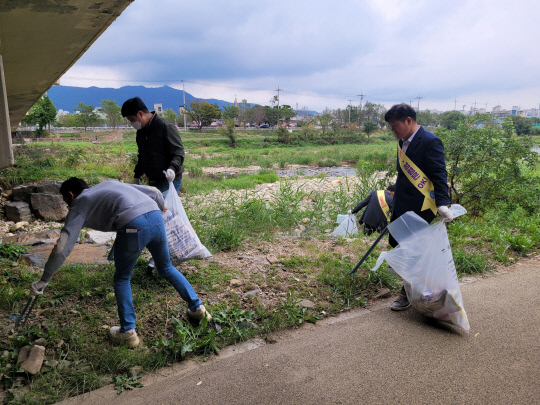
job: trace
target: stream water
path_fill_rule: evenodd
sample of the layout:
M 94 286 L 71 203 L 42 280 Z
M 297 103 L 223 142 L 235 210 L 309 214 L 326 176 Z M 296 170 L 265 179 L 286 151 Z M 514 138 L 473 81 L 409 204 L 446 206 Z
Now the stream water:
M 352 177 L 356 176 L 356 169 L 353 167 L 342 166 L 340 167 L 311 167 L 287 169 L 278 169 L 274 170 L 279 177 L 308 176 L 315 176 L 320 174 L 324 174 L 329 177 Z M 241 173 L 254 174 L 259 172 L 255 170 L 250 171 L 223 171 L 218 173 L 225 177 L 230 177 Z

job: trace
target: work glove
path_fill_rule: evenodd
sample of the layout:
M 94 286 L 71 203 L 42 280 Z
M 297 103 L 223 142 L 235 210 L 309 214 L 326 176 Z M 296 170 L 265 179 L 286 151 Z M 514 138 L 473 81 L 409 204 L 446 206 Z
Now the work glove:
M 352 215 L 352 210 L 348 210 L 347 215 Z
M 133 184 L 137 185 L 141 185 L 142 183 L 141 179 L 139 178 L 134 177 L 133 180 Z
M 44 289 L 48 286 L 48 282 L 40 280 L 31 284 L 31 296 L 34 297 L 39 295 L 43 295 Z
M 453 220 L 453 216 L 448 207 L 446 206 L 440 206 L 436 208 L 438 212 L 441 216 L 444 222 L 450 222 Z
M 170 169 L 169 168 L 166 172 L 164 171 L 167 181 L 172 182 L 175 178 L 176 174 L 175 174 L 174 170 Z

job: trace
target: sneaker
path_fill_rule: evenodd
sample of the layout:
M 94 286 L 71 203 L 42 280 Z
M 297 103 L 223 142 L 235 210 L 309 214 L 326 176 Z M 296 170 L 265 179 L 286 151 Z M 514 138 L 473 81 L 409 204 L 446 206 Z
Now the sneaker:
M 411 306 L 411 304 L 408 299 L 406 295 L 400 294 L 398 299 L 395 300 L 391 305 L 391 310 L 397 311 L 401 311 L 409 309 Z
M 110 328 L 109 333 L 111 340 L 115 343 L 122 344 L 130 348 L 136 348 L 139 344 L 139 339 L 134 328 L 125 332 L 121 332 L 119 326 L 115 326 Z
M 195 310 L 197 311 L 190 311 L 188 308 L 187 313 L 188 317 L 189 317 L 195 320 L 199 320 L 199 321 L 206 317 L 206 318 L 209 322 L 212 318 L 210 314 L 202 304 L 200 307 Z
M 153 263 L 149 263 L 147 267 L 146 268 L 147 274 L 155 277 L 159 276 L 159 274 Z

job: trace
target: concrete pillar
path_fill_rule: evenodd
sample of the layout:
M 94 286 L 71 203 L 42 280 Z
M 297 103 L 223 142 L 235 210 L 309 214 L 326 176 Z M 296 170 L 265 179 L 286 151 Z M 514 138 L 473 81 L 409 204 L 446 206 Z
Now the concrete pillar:
M 14 163 L 11 138 L 11 131 L 8 106 L 7 97 L 7 93 L 4 74 L 2 54 L 0 57 L 0 169 L 13 165 Z

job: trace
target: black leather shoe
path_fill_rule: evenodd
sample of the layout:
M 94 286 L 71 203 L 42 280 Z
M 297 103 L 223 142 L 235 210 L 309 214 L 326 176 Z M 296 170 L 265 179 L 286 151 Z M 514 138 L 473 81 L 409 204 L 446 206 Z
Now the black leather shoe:
M 411 304 L 408 299 L 406 295 L 402 295 L 400 294 L 398 298 L 391 304 L 391 310 L 397 311 L 401 311 L 409 309 L 411 306 Z

